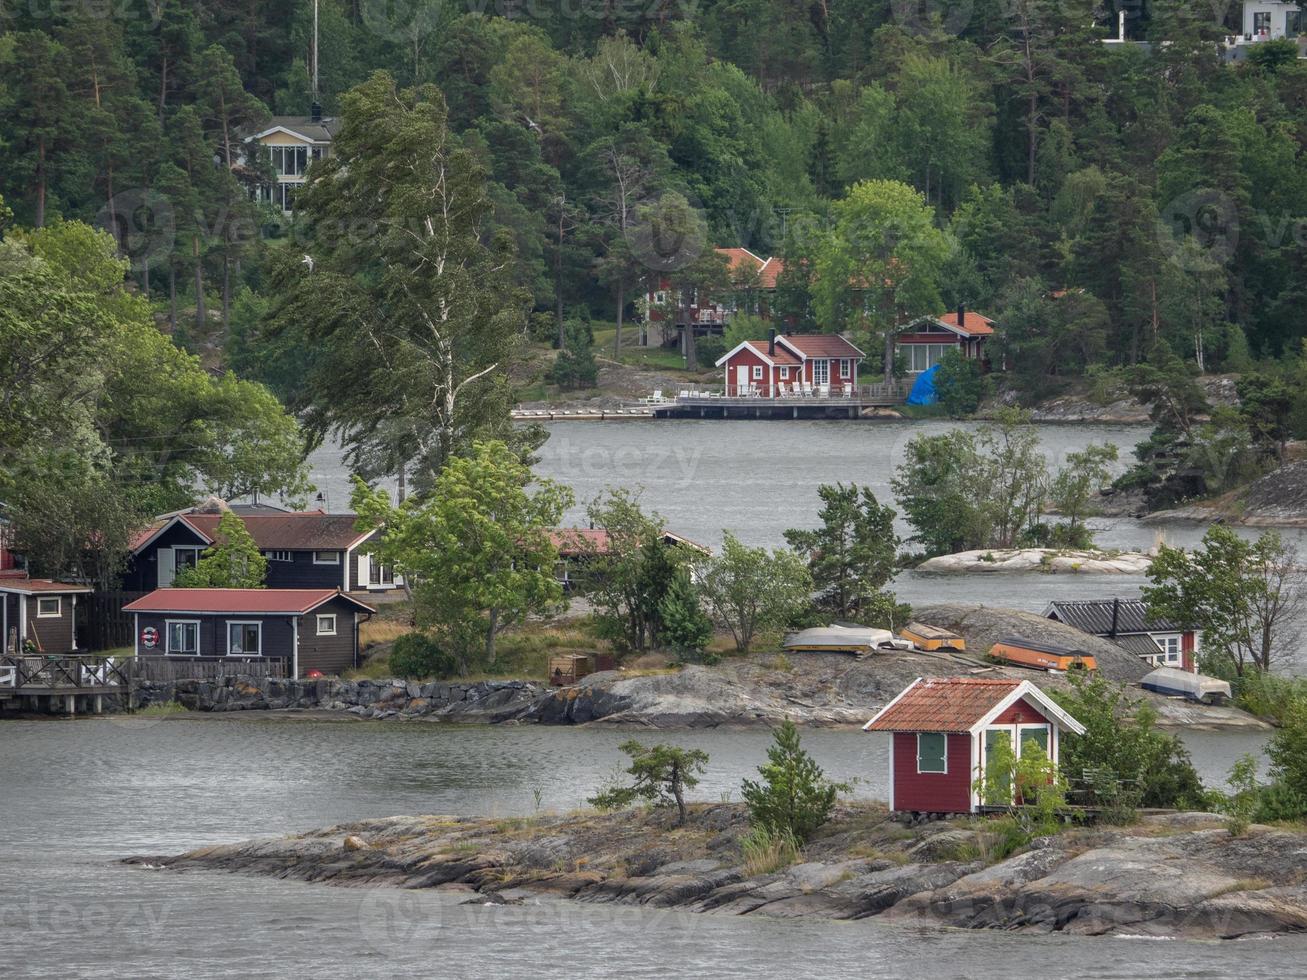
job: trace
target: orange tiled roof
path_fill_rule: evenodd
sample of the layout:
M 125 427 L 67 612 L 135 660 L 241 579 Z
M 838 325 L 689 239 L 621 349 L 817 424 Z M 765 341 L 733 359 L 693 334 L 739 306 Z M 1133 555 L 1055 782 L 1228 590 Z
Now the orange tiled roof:
M 978 313 L 967 310 L 965 314 L 965 319 L 959 328 L 958 316 L 956 310 L 935 318 L 940 322 L 958 329 L 971 336 L 985 336 L 993 333 L 994 321 Z
M 918 680 L 865 728 L 870 731 L 917 731 L 966 733 L 1023 682 L 1011 679 L 947 677 Z
M 751 340 L 746 343 L 760 354 L 767 357 L 775 364 L 781 366 L 797 366 L 802 364 L 802 360 L 791 351 L 780 344 L 776 345 L 774 353 L 768 355 L 769 341 L 763 340 Z
M 864 355 L 847 340 L 838 334 L 802 334 L 796 335 L 786 334 L 779 338 L 808 358 L 859 358 Z

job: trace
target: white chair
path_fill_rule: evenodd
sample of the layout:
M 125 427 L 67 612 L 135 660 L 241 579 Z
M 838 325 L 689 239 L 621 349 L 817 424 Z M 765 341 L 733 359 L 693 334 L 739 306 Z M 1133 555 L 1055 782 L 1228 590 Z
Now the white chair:
M 691 396 L 689 390 L 681 390 L 679 393 L 679 399 L 687 399 Z
M 16 687 L 16 666 L 12 665 L 0 666 L 0 687 Z
M 663 400 L 663 394 L 662 390 L 655 390 L 651 395 L 645 399 L 645 404 L 661 404 Z
M 812 385 L 805 380 L 802 384 L 802 397 L 812 397 L 813 393 Z
M 819 385 L 818 396 L 823 399 L 828 399 L 830 396 L 830 387 L 829 383 Z
M 851 384 L 846 384 L 843 388 L 843 394 L 846 399 L 852 399 L 854 392 L 854 386 Z

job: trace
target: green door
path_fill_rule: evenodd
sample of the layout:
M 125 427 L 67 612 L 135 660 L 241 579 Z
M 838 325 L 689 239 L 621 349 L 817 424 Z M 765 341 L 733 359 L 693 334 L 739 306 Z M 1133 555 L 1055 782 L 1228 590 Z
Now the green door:
M 990 778 L 990 760 L 1000 761 L 1004 757 L 1011 758 L 1011 735 L 1007 729 L 987 729 L 985 733 L 984 748 L 985 755 L 984 764 L 985 780 L 984 804 L 999 806 L 1011 805 L 1012 800 L 1012 784 L 1010 769 L 999 772 L 996 768 L 993 779 Z

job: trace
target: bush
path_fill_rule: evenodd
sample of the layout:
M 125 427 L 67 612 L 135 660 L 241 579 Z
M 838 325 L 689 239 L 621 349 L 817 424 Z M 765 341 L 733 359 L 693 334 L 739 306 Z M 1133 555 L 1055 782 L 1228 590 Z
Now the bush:
M 743 869 L 746 876 L 751 877 L 772 873 L 790 865 L 796 861 L 800 852 L 800 844 L 793 836 L 783 831 L 777 832 L 763 826 L 755 826 L 739 841 L 744 862 Z
M 440 648 L 433 639 L 421 633 L 408 633 L 396 639 L 388 659 L 391 672 L 397 676 L 407 678 L 442 678 L 454 676 L 459 672 L 458 659 Z
M 728 349 L 725 337 L 709 336 L 698 339 L 696 345 L 696 356 L 701 366 L 711 366 L 726 353 Z
M 661 621 L 660 638 L 664 644 L 682 656 L 691 658 L 700 657 L 712 637 L 713 629 L 711 620 L 701 609 L 695 589 L 687 571 L 681 569 L 675 576 L 659 604 L 658 610 Z
M 1272 736 L 1267 745 L 1267 755 L 1271 762 L 1271 773 L 1274 782 L 1280 784 L 1286 791 L 1307 799 L 1307 699 L 1295 698 L 1287 706 L 1281 719 L 1281 726 Z
M 593 351 L 593 335 L 589 324 L 578 320 L 570 320 L 565 323 L 565 343 L 548 374 L 548 381 L 565 390 L 592 388 L 597 384 L 598 368 Z
M 964 358 L 956 349 L 949 349 L 941 358 L 935 377 L 935 386 L 940 403 L 953 418 L 975 414 L 986 392 L 986 383 L 976 360 Z
M 683 790 L 696 786 L 709 758 L 702 750 L 680 748 L 663 744 L 647 746 L 632 738 L 618 747 L 632 760 L 624 772 L 634 778 L 629 786 L 615 785 L 588 799 L 589 804 L 601 810 L 611 810 L 629 806 L 639 800 L 658 806 L 676 806 L 678 814 L 675 825 L 682 826 L 686 820 L 687 812 Z
M 752 826 L 803 844 L 828 820 L 838 793 L 845 786 L 826 779 L 822 770 L 802 747 L 797 727 L 787 719 L 774 734 L 774 743 L 768 750 L 768 761 L 758 769 L 763 781 L 744 780 L 741 792 L 748 809 Z

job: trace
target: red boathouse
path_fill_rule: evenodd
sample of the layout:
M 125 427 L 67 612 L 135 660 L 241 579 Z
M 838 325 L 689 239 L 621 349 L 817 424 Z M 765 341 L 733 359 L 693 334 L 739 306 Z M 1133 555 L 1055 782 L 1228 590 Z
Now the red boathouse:
M 866 354 L 839 334 L 797 334 L 777 335 L 773 332 L 769 339 L 744 341 L 720 358 L 715 366 L 723 368 L 727 397 L 763 397 L 812 396 L 851 395 L 857 386 L 858 365 Z
M 983 778 L 987 757 L 1000 740 L 1009 740 L 1019 758 L 1021 748 L 1032 740 L 1045 750 L 1054 765 L 1058 762 L 1061 731 L 1083 734 L 1086 729 L 1028 680 L 950 677 L 917 679 L 864 726 L 864 731 L 891 732 L 890 763 L 890 810 L 899 812 L 952 813 L 978 812 L 982 802 L 974 784 Z

